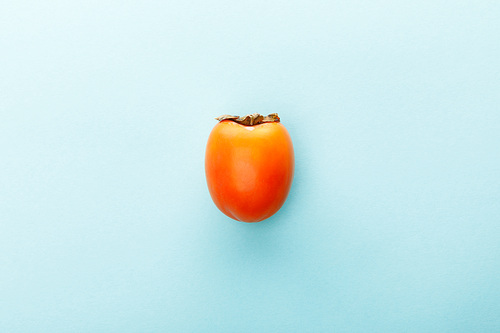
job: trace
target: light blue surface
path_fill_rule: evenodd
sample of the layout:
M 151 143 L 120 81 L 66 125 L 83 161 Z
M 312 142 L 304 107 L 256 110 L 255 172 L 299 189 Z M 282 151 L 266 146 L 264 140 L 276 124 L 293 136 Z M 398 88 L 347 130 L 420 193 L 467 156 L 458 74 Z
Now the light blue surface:
M 0 14 L 0 332 L 500 332 L 500 1 L 326 1 L 322 2 L 152 1 L 98 1 L 2 1 Z M 206 141 L 217 115 L 278 112 L 293 139 L 296 156 L 296 174 L 290 197 L 280 212 L 265 222 L 250 225 L 232 221 L 215 208 L 206 189 L 203 160 Z

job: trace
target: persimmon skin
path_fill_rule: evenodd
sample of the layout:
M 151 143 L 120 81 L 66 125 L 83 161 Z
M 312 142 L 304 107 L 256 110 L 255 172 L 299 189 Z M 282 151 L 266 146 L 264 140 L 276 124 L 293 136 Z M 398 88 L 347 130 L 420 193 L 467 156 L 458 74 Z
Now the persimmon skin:
M 292 184 L 294 171 L 294 154 L 292 142 L 289 134 L 285 127 L 279 122 L 268 122 L 250 126 L 243 125 L 230 120 L 223 120 L 214 127 L 209 137 L 206 149 L 205 168 L 207 183 L 210 194 L 216 206 L 229 217 L 242 222 L 258 222 L 268 218 L 277 212 L 284 204 Z

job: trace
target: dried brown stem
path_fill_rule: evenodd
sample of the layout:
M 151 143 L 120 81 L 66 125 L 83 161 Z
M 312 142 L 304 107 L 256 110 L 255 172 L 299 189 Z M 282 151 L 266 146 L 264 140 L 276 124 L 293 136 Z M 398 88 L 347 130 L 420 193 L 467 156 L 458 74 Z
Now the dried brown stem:
M 280 118 L 279 118 L 277 113 L 272 113 L 267 116 L 262 115 L 254 112 L 254 114 L 243 116 L 242 117 L 229 115 L 223 115 L 214 119 L 221 121 L 226 120 L 230 120 L 243 125 L 247 126 L 251 126 L 263 123 L 270 122 L 280 122 Z

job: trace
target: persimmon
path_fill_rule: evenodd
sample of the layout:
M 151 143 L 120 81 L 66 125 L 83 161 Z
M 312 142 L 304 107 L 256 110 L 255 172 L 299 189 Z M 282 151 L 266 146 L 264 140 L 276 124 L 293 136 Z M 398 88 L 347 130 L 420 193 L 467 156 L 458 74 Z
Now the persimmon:
M 274 113 L 265 117 L 259 114 L 253 114 L 242 117 L 226 115 L 216 118 L 219 122 L 213 129 L 208 139 L 205 158 L 205 169 L 208 188 L 213 201 L 221 212 L 233 219 L 244 222 L 258 222 L 268 218 L 277 212 L 285 202 L 293 181 L 294 169 L 294 152 L 291 138 L 285 127 L 281 124 L 279 116 Z

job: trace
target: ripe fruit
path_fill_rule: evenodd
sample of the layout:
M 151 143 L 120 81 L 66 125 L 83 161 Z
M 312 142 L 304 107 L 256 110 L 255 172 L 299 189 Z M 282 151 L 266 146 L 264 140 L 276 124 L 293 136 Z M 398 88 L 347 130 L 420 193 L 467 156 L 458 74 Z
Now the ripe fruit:
M 223 116 L 216 118 L 219 122 L 213 129 L 208 140 L 205 159 L 205 169 L 208 188 L 215 205 L 226 215 L 236 220 L 246 222 L 256 222 L 261 221 L 275 214 L 281 207 L 286 199 L 292 183 L 294 171 L 294 153 L 291 139 L 285 127 L 280 123 L 280 119 L 277 114 L 271 114 L 266 117 L 259 114 L 252 114 L 244 117 L 230 116 Z

